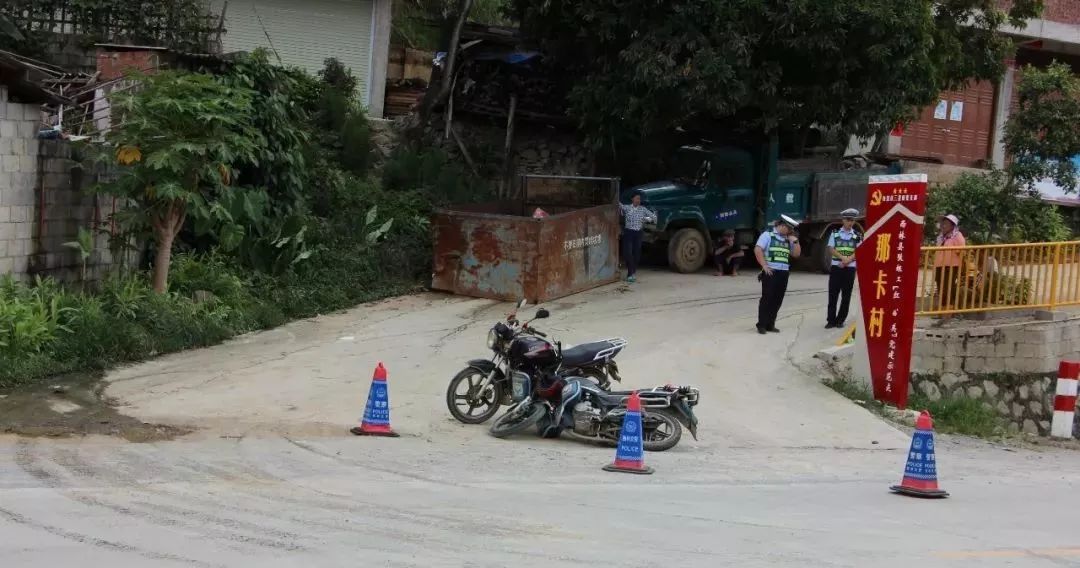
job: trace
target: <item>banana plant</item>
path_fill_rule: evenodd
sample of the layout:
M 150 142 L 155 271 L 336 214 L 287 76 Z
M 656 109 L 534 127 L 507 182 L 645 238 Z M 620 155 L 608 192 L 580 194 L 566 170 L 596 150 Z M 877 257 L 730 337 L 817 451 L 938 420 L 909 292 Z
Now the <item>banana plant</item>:
M 77 240 L 69 242 L 63 243 L 63 246 L 74 250 L 79 254 L 80 260 L 80 280 L 84 286 L 86 285 L 88 269 L 88 262 L 93 253 L 94 247 L 94 237 L 92 232 L 80 226 L 78 231 Z

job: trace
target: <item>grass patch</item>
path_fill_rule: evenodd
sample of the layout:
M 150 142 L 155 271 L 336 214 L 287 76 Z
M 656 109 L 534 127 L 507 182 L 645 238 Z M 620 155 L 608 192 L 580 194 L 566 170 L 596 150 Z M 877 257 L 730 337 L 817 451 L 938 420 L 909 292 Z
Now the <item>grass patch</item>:
M 982 438 L 1000 437 L 1005 431 L 1003 421 L 995 410 L 987 407 L 980 401 L 964 397 L 954 397 L 944 396 L 935 402 L 920 393 L 915 393 L 909 400 L 909 408 L 927 410 L 933 418 L 936 432 L 958 434 Z
M 931 414 L 936 432 L 948 434 L 956 434 L 982 438 L 997 438 L 1006 433 L 1003 420 L 994 409 L 985 407 L 983 402 L 963 397 L 944 396 L 936 401 L 932 401 L 921 393 L 916 392 L 908 399 L 908 409 L 925 410 Z M 879 415 L 891 418 L 895 415 L 887 410 L 889 408 L 874 399 L 871 389 L 866 385 L 850 378 L 841 377 L 823 380 L 824 384 L 849 399 L 857 402 Z
M 847 398 L 859 402 L 874 402 L 872 392 L 867 385 L 859 381 L 853 379 L 841 377 L 842 378 L 828 379 L 824 380 L 823 383 Z

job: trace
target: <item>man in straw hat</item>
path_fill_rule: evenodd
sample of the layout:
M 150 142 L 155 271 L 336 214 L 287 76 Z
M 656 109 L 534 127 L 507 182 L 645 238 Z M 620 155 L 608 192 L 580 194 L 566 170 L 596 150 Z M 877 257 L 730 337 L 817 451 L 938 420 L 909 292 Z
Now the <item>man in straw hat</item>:
M 762 270 L 759 276 L 762 286 L 762 294 L 759 304 L 756 328 L 759 334 L 776 333 L 780 331 L 775 325 L 776 319 L 787 289 L 791 259 L 799 257 L 802 251 L 797 237 L 794 232 L 799 222 L 786 215 L 781 215 L 771 230 L 766 231 L 758 238 L 754 251 L 756 259 Z
M 862 240 L 862 236 L 854 227 L 859 211 L 853 208 L 844 210 L 841 214 L 842 227 L 830 233 L 827 245 L 832 260 L 829 276 L 827 318 L 825 329 L 842 328 L 848 315 L 853 288 L 856 277 L 855 251 Z

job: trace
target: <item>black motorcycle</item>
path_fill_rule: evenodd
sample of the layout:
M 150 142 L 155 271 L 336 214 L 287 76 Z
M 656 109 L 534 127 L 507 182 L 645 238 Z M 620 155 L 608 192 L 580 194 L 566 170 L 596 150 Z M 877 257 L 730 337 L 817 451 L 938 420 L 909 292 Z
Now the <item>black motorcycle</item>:
M 557 437 L 562 434 L 573 439 L 612 446 L 617 445 L 629 396 L 636 391 L 605 392 L 586 380 L 576 377 L 561 377 L 549 385 L 535 384 L 527 373 L 515 372 L 511 374 L 512 396 L 516 404 L 494 422 L 491 428 L 492 435 L 502 438 L 524 431 L 535 424 L 541 437 Z M 699 400 L 698 388 L 668 386 L 637 390 L 642 406 L 642 430 L 643 446 L 646 451 L 662 451 L 672 448 L 680 441 L 684 424 L 696 441 L 698 420 L 693 411 Z M 559 388 L 559 396 L 553 396 L 552 391 Z
M 621 381 L 614 358 L 629 343 L 623 338 L 613 338 L 565 349 L 547 340 L 547 334 L 532 327 L 531 321 L 519 322 L 516 313 L 528 303 L 523 299 L 504 321 L 497 322 L 488 333 L 487 346 L 494 354 L 492 359 L 477 359 L 468 361 L 467 366 L 451 380 L 446 393 L 446 401 L 449 411 L 458 421 L 469 424 L 484 423 L 496 415 L 503 404 L 513 404 L 508 376 L 519 369 L 542 382 L 555 384 L 558 375 L 572 375 L 586 379 L 602 391 L 610 390 L 611 380 Z M 539 309 L 533 319 L 546 319 L 550 314 L 546 309 Z

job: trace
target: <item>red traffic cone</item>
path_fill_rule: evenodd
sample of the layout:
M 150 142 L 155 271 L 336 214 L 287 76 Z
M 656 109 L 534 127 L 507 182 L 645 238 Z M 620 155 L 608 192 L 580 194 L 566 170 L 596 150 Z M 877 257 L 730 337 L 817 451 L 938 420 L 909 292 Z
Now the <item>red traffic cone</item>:
M 916 426 L 909 452 L 903 478 L 901 484 L 890 488 L 893 492 L 904 495 L 923 498 L 943 498 L 948 497 L 948 493 L 938 488 L 934 436 L 932 419 L 928 411 L 922 411 L 916 422 Z
M 351 428 L 350 432 L 356 435 L 391 437 L 398 437 L 399 435 L 393 431 L 390 425 L 390 410 L 387 381 L 387 372 L 381 361 L 376 367 L 363 417 L 359 426 Z
M 620 433 L 620 437 L 614 462 L 602 468 L 606 471 L 648 475 L 654 473 L 653 468 L 644 465 L 644 455 L 642 431 L 641 403 L 638 393 L 634 392 L 630 395 Z

